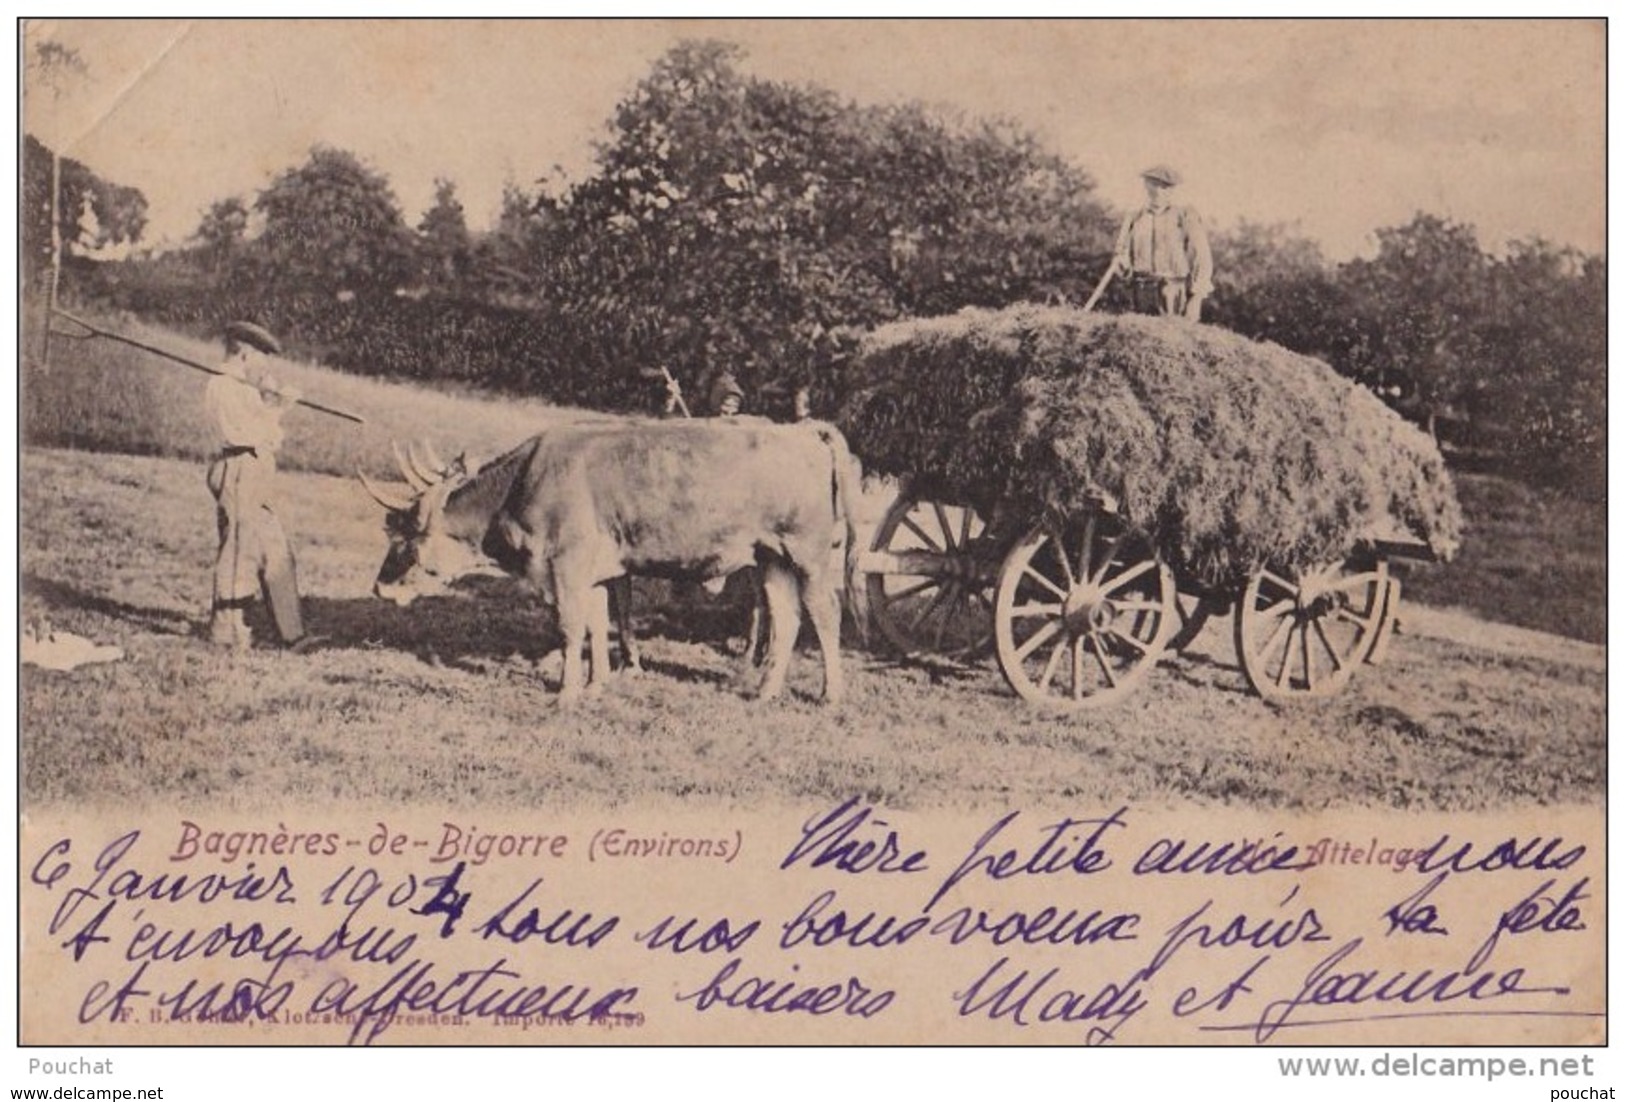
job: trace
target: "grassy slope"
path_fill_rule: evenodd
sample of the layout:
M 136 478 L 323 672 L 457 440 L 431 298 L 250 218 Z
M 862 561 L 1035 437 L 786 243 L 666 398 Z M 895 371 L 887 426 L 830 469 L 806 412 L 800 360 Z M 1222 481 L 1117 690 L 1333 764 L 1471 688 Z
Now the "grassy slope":
M 348 375 L 292 360 L 276 359 L 270 369 L 277 380 L 297 384 L 307 399 L 361 416 L 367 423 L 361 426 L 300 407 L 286 416 L 287 438 L 279 462 L 286 469 L 345 475 L 362 468 L 374 475 L 398 476 L 390 451 L 391 441 L 431 441 L 447 459 L 461 449 L 483 458 L 502 452 L 558 418 L 583 415 L 530 400 L 460 395 Z M 49 374 L 32 361 L 25 362 L 23 397 L 25 442 L 170 457 L 203 458 L 212 446 L 201 406 L 207 375 L 107 339 L 58 342 Z M 219 346 L 125 320 L 103 322 L 103 327 L 205 365 L 217 364 L 222 354 Z
M 1606 507 L 1603 503 L 1577 501 L 1492 475 L 1470 474 L 1457 476 L 1458 489 L 1468 524 L 1459 558 L 1447 565 L 1418 568 L 1406 579 L 1406 598 L 1434 605 L 1460 607 L 1488 620 L 1511 623 L 1595 643 L 1605 643 L 1607 627 L 1606 582 Z

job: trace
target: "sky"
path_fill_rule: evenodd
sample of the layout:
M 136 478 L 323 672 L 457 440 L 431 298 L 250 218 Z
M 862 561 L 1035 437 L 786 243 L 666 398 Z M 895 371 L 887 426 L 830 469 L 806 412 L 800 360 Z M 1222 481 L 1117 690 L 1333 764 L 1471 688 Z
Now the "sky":
M 1377 228 L 1402 224 L 1420 210 L 1472 224 L 1487 249 L 1535 236 L 1593 253 L 1605 252 L 1605 27 L 1600 20 L 1180 20 L 579 20 L 533 21 L 30 21 L 25 33 L 75 47 L 88 69 L 57 96 L 40 87 L 25 88 L 25 127 L 111 180 L 141 188 L 149 200 L 148 243 L 181 242 L 211 202 L 234 194 L 248 200 L 318 143 L 349 149 L 388 176 L 412 225 L 432 200 L 435 177 L 453 179 L 475 229 L 494 220 L 504 183 L 578 179 L 591 171 L 593 142 L 605 137 L 614 108 L 670 45 L 686 37 L 716 37 L 744 46 L 748 74 L 820 86 L 862 105 L 915 100 L 971 116 L 1011 116 L 1097 180 L 1102 198 L 1122 210 L 1141 198 L 1140 169 L 1167 162 L 1185 174 L 1184 199 L 1220 229 L 1244 220 L 1288 225 L 1338 260 L 1374 252 Z

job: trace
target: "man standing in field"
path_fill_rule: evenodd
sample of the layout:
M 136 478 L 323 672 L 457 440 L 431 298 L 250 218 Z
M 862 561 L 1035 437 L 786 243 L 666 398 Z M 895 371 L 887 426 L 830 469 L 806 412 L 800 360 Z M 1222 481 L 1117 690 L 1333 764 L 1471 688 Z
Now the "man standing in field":
M 1170 192 L 1182 181 L 1176 170 L 1159 164 L 1142 172 L 1148 203 L 1126 219 L 1118 235 L 1112 271 L 1127 280 L 1133 310 L 1140 313 L 1182 317 L 1199 322 L 1203 302 L 1212 290 L 1213 265 L 1207 233 L 1198 214 L 1191 208 L 1171 202 Z
M 298 654 L 310 649 L 316 641 L 304 628 L 292 549 L 271 502 L 277 452 L 283 438 L 282 415 L 298 398 L 298 393 L 261 374 L 265 355 L 281 353 L 280 345 L 269 332 L 252 323 L 234 322 L 225 329 L 225 360 L 205 391 L 205 409 L 220 448 L 209 468 L 206 481 L 216 501 L 219 548 L 214 572 L 210 638 L 214 644 L 244 649 L 253 641 L 243 612 L 263 593 L 282 643 Z

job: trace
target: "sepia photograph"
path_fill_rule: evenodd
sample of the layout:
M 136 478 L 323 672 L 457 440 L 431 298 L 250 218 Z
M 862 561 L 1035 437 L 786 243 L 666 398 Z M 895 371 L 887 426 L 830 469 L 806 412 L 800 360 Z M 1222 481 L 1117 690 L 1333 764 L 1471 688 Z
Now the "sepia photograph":
M 18 1063 L 31 1087 L 152 1087 L 43 1055 L 184 1047 L 1009 1046 L 1281 1050 L 1278 1089 L 1303 1046 L 1351 1048 L 1359 1076 L 1521 1076 L 1553 1095 L 1595 1084 L 1589 1050 L 1606 1046 L 1606 21 L 1601 19 L 28 19 L 19 21 Z

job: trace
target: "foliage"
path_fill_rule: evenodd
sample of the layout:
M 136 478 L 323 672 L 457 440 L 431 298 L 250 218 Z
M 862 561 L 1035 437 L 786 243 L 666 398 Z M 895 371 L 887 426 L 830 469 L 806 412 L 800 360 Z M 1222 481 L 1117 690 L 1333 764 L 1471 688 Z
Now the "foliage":
M 1603 260 L 1536 240 L 1515 245 L 1504 258 L 1490 264 L 1490 300 L 1481 313 L 1483 362 L 1463 406 L 1473 425 L 1500 427 L 1500 445 L 1521 457 L 1528 471 L 1600 500 L 1604 497 L 1607 414 L 1606 270 Z
M 1431 215 L 1418 214 L 1409 224 L 1377 231 L 1379 246 L 1375 259 L 1351 261 L 1340 273 L 1340 280 L 1352 295 L 1356 325 L 1363 320 L 1375 339 L 1363 344 L 1344 366 L 1351 375 L 1368 377 L 1384 373 L 1403 381 L 1406 394 L 1431 413 L 1454 412 L 1470 387 L 1475 365 L 1483 361 L 1482 335 L 1475 326 L 1488 293 L 1489 262 L 1479 246 L 1473 228 Z
M 1355 361 L 1349 351 L 1358 343 L 1358 328 L 1352 324 L 1349 296 L 1316 243 L 1297 235 L 1292 227 L 1244 221 L 1234 229 L 1211 234 L 1215 263 L 1215 290 L 1206 307 L 1206 317 L 1214 323 L 1258 339 L 1269 340 L 1302 353 L 1345 364 Z M 1379 387 L 1383 380 L 1367 379 L 1368 383 Z
M 1104 267 L 1115 227 L 1088 174 L 1044 149 L 1031 134 L 1003 120 L 956 118 L 913 104 L 859 107 L 823 89 L 749 77 L 737 46 L 691 40 L 668 52 L 614 110 L 591 173 L 577 182 L 509 182 L 495 226 L 471 230 L 451 179 L 437 179 L 433 203 L 409 229 L 386 179 L 351 153 L 319 146 L 251 201 L 223 198 L 206 212 L 188 251 L 119 266 L 78 264 L 71 276 L 81 292 L 208 336 L 230 317 L 249 316 L 274 327 L 292 349 L 355 371 L 404 377 L 452 379 L 606 409 L 652 409 L 661 397 L 658 367 L 670 368 L 692 398 L 725 368 L 745 384 L 748 408 L 767 409 L 797 385 L 811 384 L 815 409 L 830 412 L 841 402 L 839 367 L 855 334 L 900 318 L 948 315 L 964 307 L 1084 301 Z M 1497 258 L 1484 252 L 1471 226 L 1421 213 L 1405 224 L 1378 230 L 1375 256 L 1334 265 L 1292 226 L 1248 224 L 1213 232 L 1217 284 L 1206 317 L 1218 326 L 1326 361 L 1455 447 L 1507 456 L 1524 475 L 1602 494 L 1605 447 L 1605 260 L 1524 241 Z M 66 160 L 63 231 L 78 252 L 139 235 L 145 202 Z M 25 157 L 24 265 L 32 273 L 48 251 L 48 158 L 30 138 Z
M 423 277 L 430 287 L 456 287 L 465 276 L 471 259 L 472 242 L 462 203 L 456 198 L 456 185 L 444 177 L 435 180 L 435 196 L 433 204 L 425 213 L 417 228 L 419 253 Z
M 465 449 L 477 458 L 510 448 L 554 421 L 577 419 L 583 414 L 536 400 L 438 392 L 425 387 L 394 384 L 278 358 L 269 367 L 277 379 L 297 385 L 310 399 L 363 416 L 365 425 L 355 425 L 300 407 L 285 414 L 286 439 L 277 459 L 285 470 L 318 471 L 349 479 L 358 468 L 389 480 L 400 477 L 390 449 L 392 441 L 427 441 L 447 458 Z M 32 356 L 21 363 L 21 428 L 24 445 L 68 447 L 93 451 L 207 460 L 216 451 L 202 404 L 207 376 L 124 344 L 104 340 L 64 341 L 54 350 L 48 372 Z M 89 312 L 88 321 L 205 365 L 217 363 L 223 353 L 219 341 L 199 340 L 127 317 Z M 358 503 L 366 500 L 357 487 Z
M 828 332 L 839 325 L 868 326 L 897 316 L 1052 294 L 1077 280 L 1085 254 L 1104 251 L 1111 229 L 1086 176 L 1040 149 L 1034 138 L 1004 123 L 947 121 L 917 106 L 857 109 L 827 91 L 746 77 L 737 69 L 738 48 L 715 42 L 687 42 L 670 51 L 617 109 L 611 136 L 598 153 L 598 172 L 557 199 L 539 199 L 536 210 L 547 221 L 523 255 L 536 302 L 544 305 L 575 353 L 601 366 L 601 383 L 577 397 L 585 401 L 635 407 L 648 387 L 638 370 L 665 363 L 695 392 L 710 374 L 726 366 L 755 394 L 810 380 L 827 390 Z
M 281 173 L 256 199 L 253 209 L 264 218 L 264 228 L 257 241 L 257 258 L 268 285 L 278 290 L 314 297 L 388 297 L 413 281 L 412 239 L 387 178 L 365 166 L 353 153 L 317 145 L 304 164 Z
M 203 259 L 207 267 L 218 275 L 228 273 L 242 252 L 250 219 L 249 209 L 240 197 L 232 196 L 214 202 L 205 213 L 194 235 L 201 249 Z
M 61 158 L 57 221 L 63 247 L 68 254 L 84 254 L 112 245 L 138 242 L 147 224 L 147 199 L 139 189 L 107 181 L 76 159 Z M 52 151 L 31 135 L 24 134 L 21 227 L 25 278 L 32 280 L 49 268 L 51 257 Z
M 285 346 L 302 357 L 361 375 L 442 381 L 518 393 L 536 390 L 528 365 L 552 361 L 554 346 L 533 311 L 489 302 L 439 296 L 343 297 L 295 293 L 269 294 L 249 276 L 253 269 L 240 262 L 225 279 L 217 281 L 184 260 L 169 258 L 143 264 L 138 280 L 121 279 L 126 270 L 110 265 L 79 275 L 76 294 L 203 339 L 215 339 L 229 320 L 253 317 L 284 339 Z M 580 372 L 561 362 L 556 385 L 539 395 L 561 400 L 570 387 L 587 385 Z
M 77 49 L 51 39 L 42 38 L 35 40 L 33 50 L 27 54 L 25 64 L 25 77 L 28 85 L 49 91 L 54 98 L 62 98 L 72 85 L 85 78 L 88 73 L 88 67 Z
M 893 323 L 870 335 L 852 369 L 854 392 L 839 418 L 854 453 L 878 474 L 921 477 L 929 487 L 953 487 L 987 514 L 997 505 L 1013 518 L 1078 517 L 1101 497 L 1115 501 L 1126 521 L 1149 534 L 1176 568 L 1213 584 L 1238 581 L 1267 563 L 1299 568 L 1344 558 L 1366 536 L 1411 536 L 1448 558 L 1460 541 L 1460 510 L 1437 446 L 1366 390 L 1336 375 L 1323 363 L 1216 328 L 1141 317 L 1086 314 L 1077 309 L 1022 306 L 999 311 L 967 310 L 951 317 Z
M 1513 243 L 1500 258 L 1484 253 L 1471 227 L 1420 214 L 1406 225 L 1378 230 L 1378 254 L 1334 267 L 1323 262 L 1315 246 L 1283 228 L 1248 224 L 1215 236 L 1217 287 L 1210 316 L 1217 324 L 1324 359 L 1460 448 L 1505 457 L 1518 474 L 1594 496 L 1602 494 L 1606 435 L 1606 263 L 1537 239 Z

